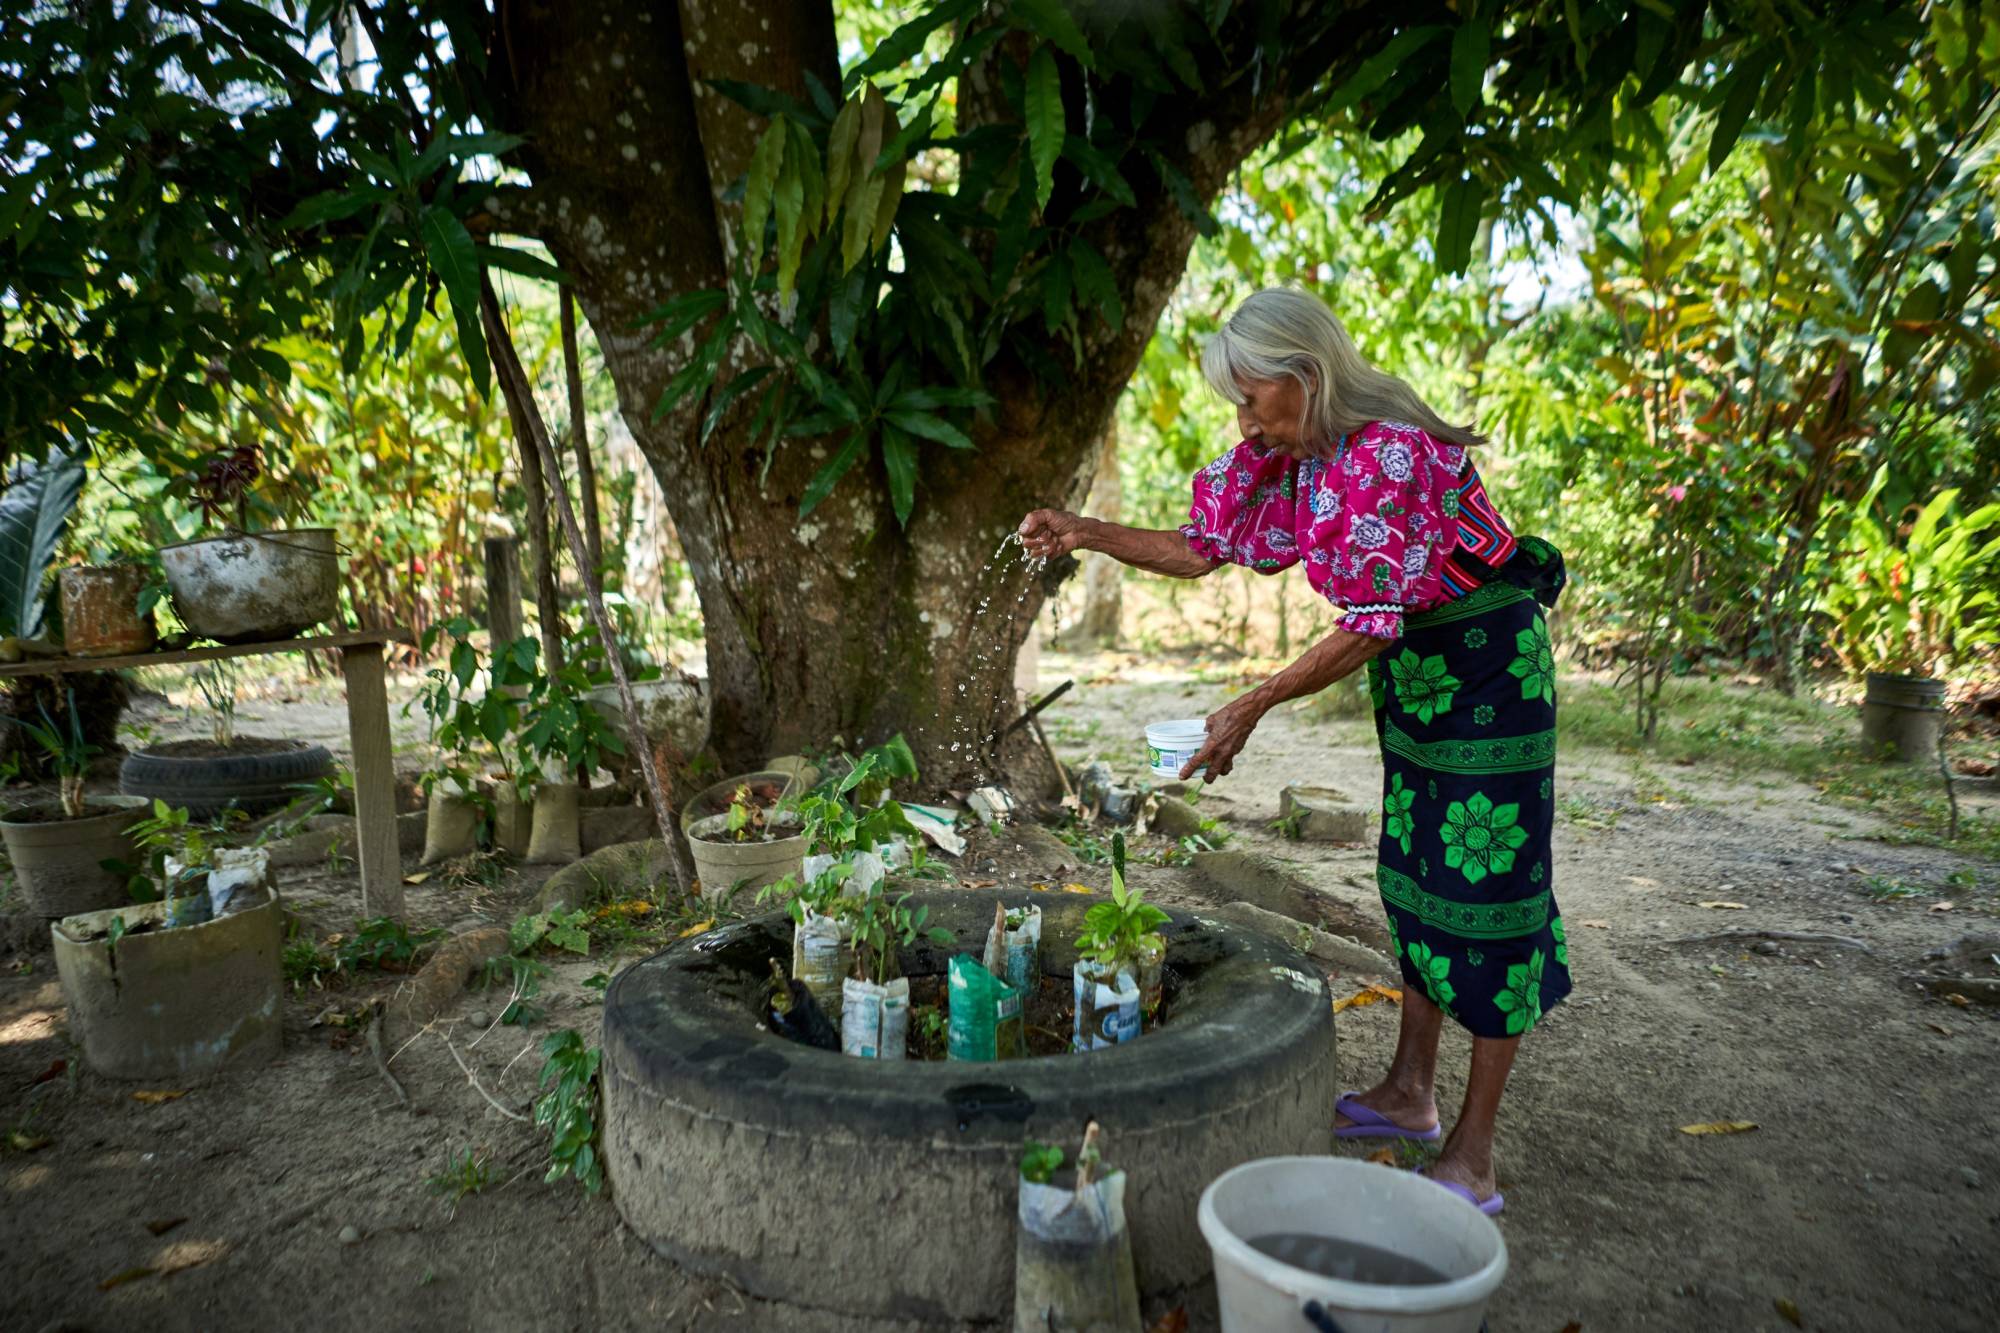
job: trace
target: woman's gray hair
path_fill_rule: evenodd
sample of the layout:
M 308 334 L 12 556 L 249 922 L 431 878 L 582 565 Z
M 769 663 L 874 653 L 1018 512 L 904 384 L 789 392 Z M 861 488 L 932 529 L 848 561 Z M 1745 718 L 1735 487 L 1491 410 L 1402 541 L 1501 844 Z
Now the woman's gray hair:
M 1306 408 L 1300 424 L 1300 441 L 1318 449 L 1330 448 L 1335 440 L 1373 421 L 1390 421 L 1416 426 L 1437 439 L 1471 447 L 1486 441 L 1470 427 L 1447 424 L 1406 382 L 1367 363 L 1334 313 L 1316 295 L 1296 287 L 1263 289 L 1246 298 L 1204 346 L 1201 359 L 1204 376 L 1220 396 L 1239 405 L 1245 401 L 1240 381 L 1272 381 L 1287 375 L 1304 385 Z

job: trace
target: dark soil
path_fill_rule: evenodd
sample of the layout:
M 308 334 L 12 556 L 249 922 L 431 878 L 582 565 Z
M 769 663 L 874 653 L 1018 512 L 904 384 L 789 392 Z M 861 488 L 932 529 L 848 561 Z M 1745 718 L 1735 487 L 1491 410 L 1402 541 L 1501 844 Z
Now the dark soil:
M 164 742 L 146 747 L 141 753 L 155 757 L 201 759 L 277 753 L 305 749 L 306 742 L 293 739 L 277 739 L 249 736 L 238 736 L 226 748 L 209 739 L 192 739 Z
M 38 801 L 9 809 L 0 815 L 0 822 L 16 824 L 44 824 L 72 822 L 58 801 Z M 84 820 L 122 812 L 124 807 L 86 796 Z

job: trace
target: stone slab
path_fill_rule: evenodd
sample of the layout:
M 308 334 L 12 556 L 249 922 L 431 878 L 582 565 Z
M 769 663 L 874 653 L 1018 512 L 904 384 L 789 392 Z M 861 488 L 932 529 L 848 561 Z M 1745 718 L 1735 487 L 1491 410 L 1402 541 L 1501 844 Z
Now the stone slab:
M 1280 791 L 1279 818 L 1288 824 L 1290 836 L 1300 840 L 1347 843 L 1359 843 L 1369 840 L 1373 810 L 1356 802 L 1338 789 L 1291 784 Z

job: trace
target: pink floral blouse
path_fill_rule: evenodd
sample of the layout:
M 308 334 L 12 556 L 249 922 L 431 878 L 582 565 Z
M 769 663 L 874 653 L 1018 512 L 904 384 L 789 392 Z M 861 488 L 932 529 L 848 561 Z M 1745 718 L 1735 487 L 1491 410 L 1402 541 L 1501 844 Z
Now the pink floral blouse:
M 1338 627 L 1377 638 L 1400 638 L 1405 613 L 1437 607 L 1466 589 L 1447 577 L 1447 562 L 1462 545 L 1495 566 L 1512 553 L 1514 541 L 1491 508 L 1461 446 L 1438 441 L 1413 425 L 1377 421 L 1340 440 L 1332 458 L 1297 461 L 1248 439 L 1195 474 L 1190 522 L 1179 528 L 1193 551 L 1213 563 L 1236 563 L 1264 573 L 1275 573 L 1305 560 L 1309 583 L 1343 613 Z

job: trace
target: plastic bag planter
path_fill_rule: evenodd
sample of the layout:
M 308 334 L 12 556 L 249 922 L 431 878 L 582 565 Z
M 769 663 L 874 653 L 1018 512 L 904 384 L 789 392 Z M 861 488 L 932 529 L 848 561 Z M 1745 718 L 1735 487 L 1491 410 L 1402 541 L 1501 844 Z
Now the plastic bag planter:
M 56 961 L 72 1032 L 80 1039 L 88 1066 L 103 1077 L 132 1080 L 185 1079 L 214 1074 L 228 1067 L 261 1064 L 276 1056 L 281 1046 L 283 914 L 277 893 L 264 888 L 261 903 L 199 924 L 165 928 L 165 903 L 138 904 L 66 917 L 51 927 Z M 114 944 L 107 933 L 114 917 L 122 917 L 126 932 Z
M 794 931 L 790 915 L 775 913 L 713 929 L 621 972 L 607 992 L 603 1021 L 603 1153 L 613 1201 L 631 1228 L 662 1254 L 699 1273 L 723 1275 L 759 1296 L 862 1316 L 949 1324 L 1012 1321 L 1022 1141 L 1067 1142 L 1096 1118 L 1127 1175 L 1124 1200 L 1141 1297 L 1176 1296 L 1206 1281 L 1212 1260 L 1195 1215 L 1202 1188 L 1225 1170 L 1265 1153 L 1330 1153 L 1338 1075 L 1330 997 L 1308 960 L 1280 940 L 1183 912 L 1166 924 L 1165 1006 L 1160 1027 L 1113 1049 L 991 1062 L 859 1060 L 775 1035 L 764 1021 L 774 960 L 788 960 Z M 992 924 L 996 894 L 940 889 L 915 896 L 956 942 L 903 949 L 899 969 L 914 982 L 944 976 L 951 955 L 980 951 Z M 1077 956 L 1072 945 L 1094 896 L 1040 893 L 1043 968 L 1066 982 Z

